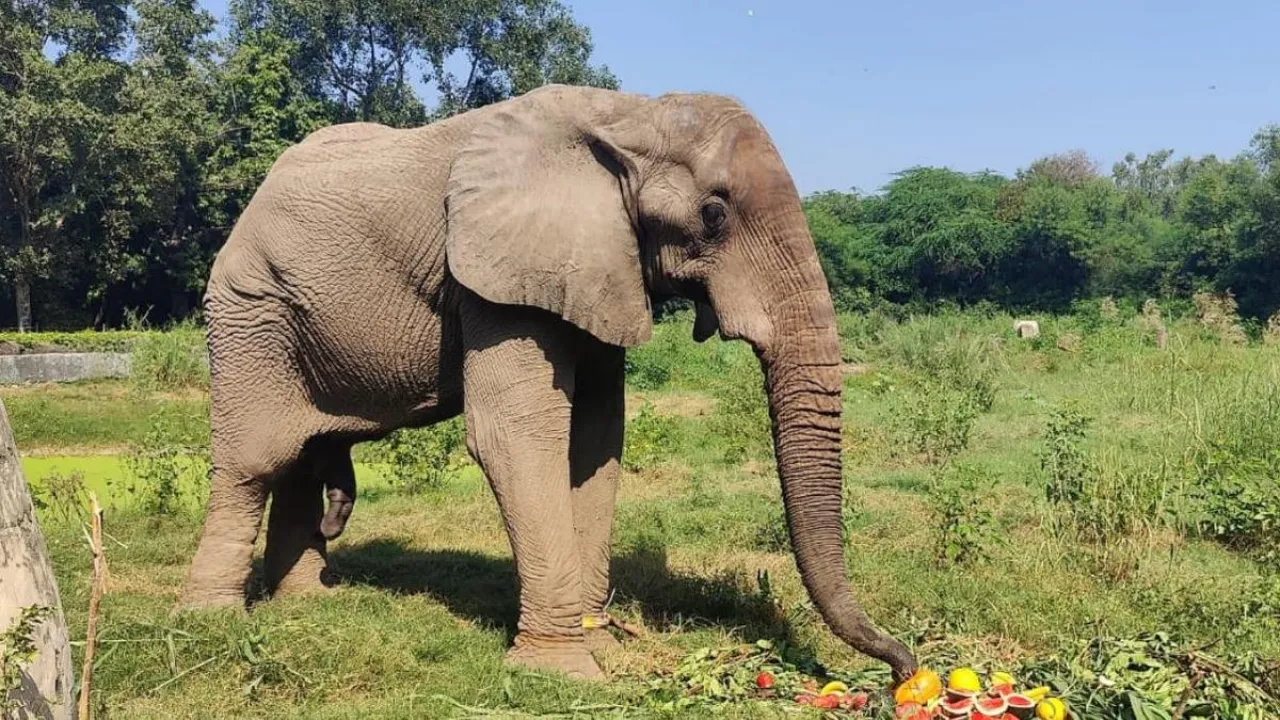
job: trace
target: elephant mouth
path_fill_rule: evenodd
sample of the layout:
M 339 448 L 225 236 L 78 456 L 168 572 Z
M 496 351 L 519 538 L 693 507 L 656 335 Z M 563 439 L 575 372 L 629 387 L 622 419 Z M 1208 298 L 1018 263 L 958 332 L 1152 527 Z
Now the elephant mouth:
M 720 327 L 718 318 L 713 307 L 707 302 L 695 301 L 695 321 L 693 329 L 693 338 L 697 343 L 702 343 L 717 333 Z

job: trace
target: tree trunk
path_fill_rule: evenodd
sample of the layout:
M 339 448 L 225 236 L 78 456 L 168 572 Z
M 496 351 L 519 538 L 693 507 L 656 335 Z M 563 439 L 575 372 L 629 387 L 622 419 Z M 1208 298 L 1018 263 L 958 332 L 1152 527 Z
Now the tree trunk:
M 32 330 L 31 305 L 31 292 L 30 283 L 26 276 L 19 274 L 15 281 L 15 294 L 18 328 L 19 332 L 28 332 Z
M 22 609 L 31 606 L 44 606 L 53 610 L 47 619 L 36 627 L 33 636 L 37 650 L 35 660 L 21 669 L 21 687 L 9 697 L 21 708 L 15 717 L 61 720 L 74 718 L 73 675 L 68 635 L 57 588 L 44 540 L 36 520 L 30 495 L 22 473 L 7 414 L 0 402 L 0 632 L 9 628 Z

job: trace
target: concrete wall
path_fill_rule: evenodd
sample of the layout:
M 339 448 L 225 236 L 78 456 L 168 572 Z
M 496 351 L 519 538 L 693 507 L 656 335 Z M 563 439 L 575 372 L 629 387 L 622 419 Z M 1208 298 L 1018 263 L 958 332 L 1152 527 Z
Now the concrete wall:
M 0 384 L 11 384 L 54 382 L 67 382 L 103 378 L 125 378 L 130 374 L 131 356 L 125 353 L 55 353 L 0 356 Z

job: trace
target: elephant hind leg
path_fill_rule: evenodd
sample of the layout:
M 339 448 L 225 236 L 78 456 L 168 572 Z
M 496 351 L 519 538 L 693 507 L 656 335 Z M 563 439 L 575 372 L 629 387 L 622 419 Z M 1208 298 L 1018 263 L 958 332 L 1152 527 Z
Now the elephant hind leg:
M 290 472 L 278 478 L 273 488 L 264 560 L 267 589 L 275 595 L 297 594 L 322 590 L 332 584 L 327 569 L 327 538 L 322 529 L 326 517 L 324 510 L 324 488 L 338 488 L 354 497 L 354 471 L 348 446 L 329 440 L 318 440 L 309 446 L 303 457 Z
M 242 457 L 230 459 L 215 446 L 207 514 L 201 539 L 189 571 L 179 606 L 183 608 L 222 607 L 244 607 L 254 548 L 261 524 L 267 496 L 266 486 L 274 477 L 287 472 L 296 458 L 296 451 L 267 452 L 262 446 L 253 461 Z

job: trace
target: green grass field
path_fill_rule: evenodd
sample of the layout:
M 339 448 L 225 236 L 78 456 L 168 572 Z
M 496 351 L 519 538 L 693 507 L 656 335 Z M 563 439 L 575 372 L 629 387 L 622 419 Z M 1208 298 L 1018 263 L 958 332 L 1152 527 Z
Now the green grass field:
M 359 448 L 361 495 L 346 534 L 330 548 L 341 586 L 325 596 L 259 600 L 248 614 L 170 616 L 200 529 L 201 480 L 191 472 L 176 487 L 183 500 L 163 515 L 142 513 L 130 484 L 129 454 L 162 436 L 187 449 L 207 443 L 207 399 L 199 389 L 161 391 L 115 383 L 0 389 L 9 410 L 55 563 L 73 637 L 84 637 L 91 561 L 77 516 L 75 473 L 106 502 L 110 583 L 104 602 L 93 702 L 119 718 L 758 717 L 819 716 L 783 700 L 754 700 L 727 684 L 717 697 L 705 685 L 722 667 L 697 652 L 768 640 L 792 664 L 858 684 L 884 684 L 884 673 L 833 638 L 808 602 L 790 556 L 757 368 L 746 347 L 718 342 L 692 344 L 687 317 L 659 325 L 653 342 L 630 354 L 627 464 L 615 533 L 613 613 L 644 630 L 601 662 L 614 681 L 597 686 L 507 669 L 500 662 L 517 619 L 514 569 L 495 503 L 476 468 L 464 464 L 437 486 L 411 493 L 398 484 L 378 445 Z M 1083 718 L 1137 718 L 1134 701 L 1162 708 L 1167 718 L 1195 673 L 1207 674 L 1185 697 L 1222 717 L 1273 718 L 1280 675 L 1280 491 L 1280 346 L 1259 341 L 1238 345 L 1191 321 L 1170 324 L 1167 347 L 1158 349 L 1150 319 L 1077 316 L 1043 319 L 1040 339 L 1016 340 L 1009 316 L 945 315 L 898 321 L 873 315 L 840 319 L 847 365 L 845 432 L 847 570 L 867 611 L 939 670 L 962 664 L 1056 685 Z M 1182 663 L 1193 648 L 1231 671 L 1214 672 Z M 200 462 L 196 453 L 173 467 Z

